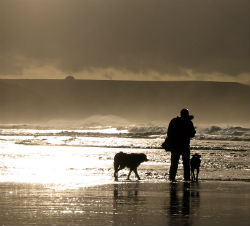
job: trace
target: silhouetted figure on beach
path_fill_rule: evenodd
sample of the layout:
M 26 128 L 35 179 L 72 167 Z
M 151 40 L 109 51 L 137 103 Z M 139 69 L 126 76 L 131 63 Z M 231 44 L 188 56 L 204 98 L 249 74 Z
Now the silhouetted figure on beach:
M 181 154 L 182 156 L 184 172 L 184 180 L 189 182 L 190 178 L 190 139 L 195 136 L 196 131 L 191 120 L 195 117 L 191 115 L 189 115 L 188 109 L 182 109 L 180 113 L 181 116 L 179 117 L 174 118 L 170 121 L 167 133 L 169 150 L 171 151 L 171 164 L 169 174 L 169 178 L 171 181 L 175 181 L 175 179 L 178 167 L 178 164 Z

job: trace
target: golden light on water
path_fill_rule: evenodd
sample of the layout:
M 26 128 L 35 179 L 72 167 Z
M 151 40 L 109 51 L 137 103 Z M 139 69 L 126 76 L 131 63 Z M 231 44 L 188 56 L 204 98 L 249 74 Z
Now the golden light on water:
M 54 130 L 22 129 L 18 130 L 12 129 L 6 129 L 0 137 L 2 141 L 0 145 L 0 153 L 1 157 L 0 162 L 1 171 L 0 182 L 14 182 L 27 183 L 52 184 L 58 188 L 81 187 L 100 184 L 111 183 L 114 181 L 113 176 L 113 156 L 119 151 L 132 152 L 141 152 L 141 149 L 120 149 L 121 147 L 140 146 L 142 143 L 146 145 L 152 140 L 143 139 L 139 142 L 135 142 L 133 138 L 110 136 L 104 134 L 125 134 L 129 132 L 125 129 L 120 131 L 116 128 L 110 128 L 102 129 L 94 128 L 91 130 Z M 85 134 L 90 132 L 96 134 L 96 136 L 78 136 L 78 134 Z
M 2 166 L 5 170 L 5 173 L 3 170 L 0 180 L 2 182 L 20 182 L 31 183 L 54 184 L 59 184 L 63 186 L 72 186 L 77 185 L 86 186 L 94 184 L 101 184 L 108 180 L 108 181 L 113 180 L 111 176 L 105 176 L 98 171 L 109 171 L 112 167 L 112 160 L 103 160 L 99 158 L 100 149 L 94 148 L 71 147 L 61 146 L 29 146 L 25 145 L 9 144 L 7 149 L 2 148 L 0 149 L 4 159 L 2 159 Z
M 3 129 L 0 138 L 0 182 L 21 183 L 35 183 L 54 187 L 57 189 L 76 188 L 109 183 L 114 183 L 113 172 L 113 158 L 116 153 L 122 151 L 126 153 L 145 153 L 150 161 L 140 165 L 138 172 L 143 180 L 152 180 L 157 181 L 166 179 L 170 164 L 170 154 L 159 148 L 163 140 L 162 136 L 132 137 L 126 134 L 127 130 L 118 130 L 115 128 L 109 128 L 101 129 L 95 128 L 90 135 L 84 130 L 28 130 L 20 129 L 20 131 L 13 129 Z M 209 139 L 207 140 L 192 140 L 191 145 L 197 148 L 191 151 L 202 154 L 202 167 L 207 168 L 202 174 L 202 178 L 249 178 L 249 172 L 249 142 L 245 141 L 229 141 L 226 139 L 214 141 Z M 125 169 L 119 172 L 119 176 L 121 180 L 125 180 L 129 169 Z M 179 165 L 180 179 L 181 179 L 182 164 Z M 131 179 L 136 180 L 131 174 Z M 217 169 L 216 173 L 213 168 Z

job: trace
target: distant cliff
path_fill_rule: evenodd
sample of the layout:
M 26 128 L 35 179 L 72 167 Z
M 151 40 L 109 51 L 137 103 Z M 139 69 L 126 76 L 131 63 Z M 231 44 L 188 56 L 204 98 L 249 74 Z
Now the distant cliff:
M 249 122 L 249 86 L 236 83 L 210 82 L 147 82 L 125 81 L 73 80 L 0 80 L 0 123 L 9 122 L 32 122 L 49 120 L 54 119 L 79 119 L 88 117 L 94 115 L 114 115 L 123 117 L 132 120 L 148 121 L 153 120 L 157 121 L 168 120 L 177 115 L 182 107 L 186 107 L 190 109 L 191 113 L 195 115 L 196 121 L 202 123 L 226 123 Z

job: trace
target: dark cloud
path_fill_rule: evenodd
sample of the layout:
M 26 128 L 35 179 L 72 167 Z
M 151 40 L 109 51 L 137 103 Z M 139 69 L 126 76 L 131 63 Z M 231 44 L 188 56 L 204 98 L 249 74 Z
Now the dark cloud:
M 141 73 L 156 72 L 160 74 L 181 75 L 187 70 L 200 74 L 219 73 L 231 76 L 235 76 L 249 72 L 249 4 L 247 0 L 236 1 L 232 0 L 221 0 L 203 1 L 197 0 L 183 1 L 161 0 L 156 1 L 148 0 L 133 1 L 123 0 L 52 0 L 0 0 L 0 74 L 24 74 L 25 68 L 29 67 L 29 58 L 37 67 L 56 62 L 54 66 L 59 70 L 66 73 L 76 73 L 89 70 L 111 68 Z M 25 58 L 25 62 L 19 60 Z M 106 78 L 112 76 L 106 74 Z

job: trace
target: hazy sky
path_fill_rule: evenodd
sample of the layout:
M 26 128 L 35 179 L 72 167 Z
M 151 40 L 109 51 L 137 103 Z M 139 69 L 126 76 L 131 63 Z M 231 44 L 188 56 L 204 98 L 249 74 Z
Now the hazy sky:
M 91 0 L 0 0 L 0 78 L 63 78 L 70 74 L 77 78 L 154 80 L 203 80 L 236 81 L 249 84 L 249 0 L 243 0 Z

